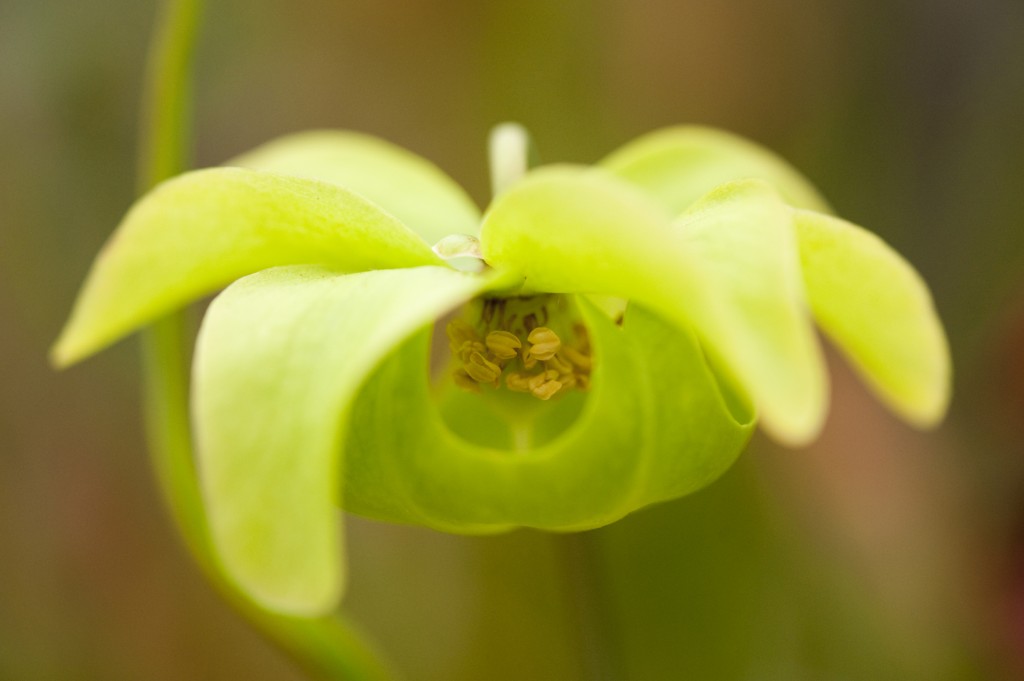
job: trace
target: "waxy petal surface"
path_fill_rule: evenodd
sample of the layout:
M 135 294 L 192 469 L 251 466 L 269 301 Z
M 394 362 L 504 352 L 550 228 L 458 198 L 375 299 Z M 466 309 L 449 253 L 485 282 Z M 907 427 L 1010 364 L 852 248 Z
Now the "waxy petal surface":
M 794 211 L 804 278 L 809 301 L 818 324 L 847 356 L 885 403 L 909 422 L 920 427 L 934 426 L 944 416 L 950 396 L 951 370 L 948 346 L 928 289 L 916 271 L 898 254 L 874 234 L 841 219 L 808 211 Z
M 215 547 L 227 574 L 256 599 L 275 610 L 300 614 L 324 613 L 335 605 L 343 588 L 338 519 L 340 454 L 349 409 L 367 375 L 405 338 L 456 305 L 480 292 L 493 278 L 468 276 L 437 266 L 344 275 L 317 267 L 284 267 L 267 270 L 235 282 L 213 301 L 201 328 L 194 365 L 193 406 L 199 468 Z
M 767 149 L 751 141 L 724 131 L 700 126 L 679 126 L 651 132 L 625 145 L 601 161 L 599 165 L 614 174 L 640 187 L 673 213 L 678 214 L 718 185 L 741 179 L 761 179 L 772 185 L 789 205 L 828 212 L 828 205 L 809 181 L 783 159 Z
M 349 271 L 435 264 L 440 262 L 420 236 L 364 198 L 328 183 L 236 168 L 220 168 L 189 172 L 158 186 L 134 205 L 95 261 L 66 326 L 53 351 L 54 362 L 63 366 L 78 361 L 152 320 L 217 289 L 246 274 L 274 266 L 299 263 L 322 264 Z
M 526 291 L 582 292 L 620 296 L 642 302 L 684 328 L 693 327 L 708 353 L 732 373 L 760 410 L 764 425 L 778 440 L 801 445 L 817 435 L 827 407 L 826 380 L 821 357 L 805 306 L 790 208 L 762 181 L 728 183 L 695 204 L 674 223 L 640 191 L 599 171 L 556 167 L 536 171 L 499 198 L 485 217 L 481 238 L 484 256 L 491 265 L 521 275 Z
M 315 130 L 290 135 L 274 140 L 230 161 L 226 164 L 314 179 L 332 183 L 364 196 L 398 218 L 432 244 L 452 233 L 476 234 L 479 228 L 480 211 L 462 188 L 433 163 L 392 143 L 369 135 L 339 130 Z

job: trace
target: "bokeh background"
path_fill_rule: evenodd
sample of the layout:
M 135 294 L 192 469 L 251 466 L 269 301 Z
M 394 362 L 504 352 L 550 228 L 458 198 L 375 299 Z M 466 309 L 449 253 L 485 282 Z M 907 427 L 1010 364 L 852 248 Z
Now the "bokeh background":
M 1024 4 L 1017 0 L 719 0 L 404 0 L 210 0 L 198 66 L 196 159 L 212 165 L 275 135 L 311 127 L 345 127 L 379 134 L 435 160 L 484 203 L 487 191 L 484 143 L 490 125 L 512 118 L 530 127 L 545 159 L 591 162 L 645 130 L 692 121 L 728 128 L 771 146 L 814 179 L 842 215 L 879 233 L 910 259 L 930 282 L 952 343 L 957 386 L 950 419 L 934 433 L 916 433 L 886 414 L 835 356 L 832 412 L 823 438 L 805 451 L 785 451 L 759 438 L 727 477 L 699 494 L 635 514 L 596 535 L 605 659 L 621 679 L 1024 680 Z M 0 680 L 299 679 L 297 671 L 219 601 L 177 542 L 160 505 L 141 439 L 136 349 L 131 341 L 58 375 L 45 357 L 92 258 L 132 199 L 142 63 L 157 3 L 134 0 L 1 0 L 0 5 Z M 354 520 L 349 541 L 353 574 L 346 610 L 413 681 L 596 679 L 572 595 L 579 582 L 563 546 L 540 532 L 472 539 Z

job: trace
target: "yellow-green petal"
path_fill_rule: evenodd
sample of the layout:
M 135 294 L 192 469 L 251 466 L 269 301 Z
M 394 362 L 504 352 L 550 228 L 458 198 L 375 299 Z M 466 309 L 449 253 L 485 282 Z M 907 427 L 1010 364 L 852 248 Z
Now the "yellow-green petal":
M 810 304 L 819 325 L 846 355 L 881 399 L 906 420 L 920 427 L 935 426 L 944 415 L 950 398 L 951 368 L 947 342 L 927 287 L 912 266 L 875 235 L 851 223 L 827 215 L 797 210 L 795 214 L 804 279 Z
M 651 132 L 629 143 L 602 160 L 599 165 L 616 175 L 638 186 L 674 213 L 679 213 L 719 184 L 742 179 L 761 179 L 772 185 L 789 205 L 828 212 L 828 205 L 811 183 L 783 159 L 771 151 L 749 140 L 721 130 L 698 126 L 679 126 Z
M 366 134 L 339 130 L 314 130 L 288 135 L 264 144 L 226 164 L 320 180 L 338 185 L 363 196 L 380 206 L 410 227 L 431 244 L 452 233 L 475 234 L 479 228 L 480 211 L 462 188 L 432 162 L 389 142 Z
M 349 409 L 363 381 L 405 338 L 451 308 L 488 286 L 492 278 L 468 276 L 443 267 L 424 267 L 344 275 L 317 267 L 284 267 L 263 271 L 236 282 L 214 300 L 201 327 L 194 366 L 193 405 L 198 461 L 215 550 L 227 574 L 258 601 L 278 611 L 300 614 L 324 613 L 336 604 L 344 585 L 338 521 L 340 454 Z
M 591 293 L 619 296 L 642 302 L 684 328 L 693 326 L 707 352 L 729 370 L 758 407 L 765 426 L 776 438 L 793 445 L 808 442 L 819 431 L 827 406 L 826 376 L 805 304 L 791 211 L 764 182 L 754 181 L 733 182 L 713 191 L 673 223 L 664 211 L 631 186 L 599 171 L 570 168 L 549 168 L 536 171 L 499 198 L 485 217 L 480 240 L 486 261 L 494 266 L 522 275 L 524 290 Z
M 190 172 L 161 184 L 134 205 L 95 260 L 67 324 L 53 350 L 54 362 L 62 366 L 77 362 L 141 326 L 227 284 L 241 276 L 273 266 L 300 263 L 323 264 L 349 271 L 434 264 L 439 262 L 425 241 L 396 219 L 357 194 L 324 182 L 236 168 L 220 168 Z

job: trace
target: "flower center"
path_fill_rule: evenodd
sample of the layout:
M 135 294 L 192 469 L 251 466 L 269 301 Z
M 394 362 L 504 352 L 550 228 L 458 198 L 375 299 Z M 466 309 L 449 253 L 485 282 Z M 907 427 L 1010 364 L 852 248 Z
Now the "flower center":
M 540 295 L 527 297 L 482 299 L 469 305 L 461 316 L 454 319 L 447 325 L 447 334 L 452 355 L 455 361 L 454 382 L 463 389 L 478 392 L 483 385 L 529 394 L 545 401 L 574 389 L 585 390 L 589 387 L 592 364 L 591 348 L 585 326 L 570 314 L 570 304 L 563 296 Z

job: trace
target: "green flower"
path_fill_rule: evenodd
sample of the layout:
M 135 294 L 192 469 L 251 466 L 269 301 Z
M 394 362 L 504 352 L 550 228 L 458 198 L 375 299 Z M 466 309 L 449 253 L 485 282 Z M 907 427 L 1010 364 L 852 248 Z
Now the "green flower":
M 914 425 L 933 426 L 945 412 L 949 391 L 949 354 L 927 290 L 913 269 L 876 237 L 833 216 L 808 182 L 770 152 L 725 133 L 696 127 L 656 132 L 617 151 L 595 167 L 549 166 L 526 171 L 524 136 L 517 127 L 503 127 L 492 139 L 496 198 L 483 216 L 459 187 L 429 162 L 378 139 L 344 132 L 307 132 L 267 144 L 225 167 L 188 172 L 157 187 L 134 206 L 100 254 L 54 352 L 55 363 L 68 366 L 165 314 L 226 285 L 205 313 L 193 366 L 193 431 L 213 541 L 227 576 L 264 605 L 286 612 L 313 613 L 333 607 L 344 588 L 337 507 L 375 518 L 465 533 L 491 533 L 518 526 L 575 531 L 605 525 L 645 505 L 690 493 L 718 477 L 742 451 L 757 417 L 777 441 L 799 446 L 816 436 L 826 413 L 828 388 L 812 317 L 887 405 Z

